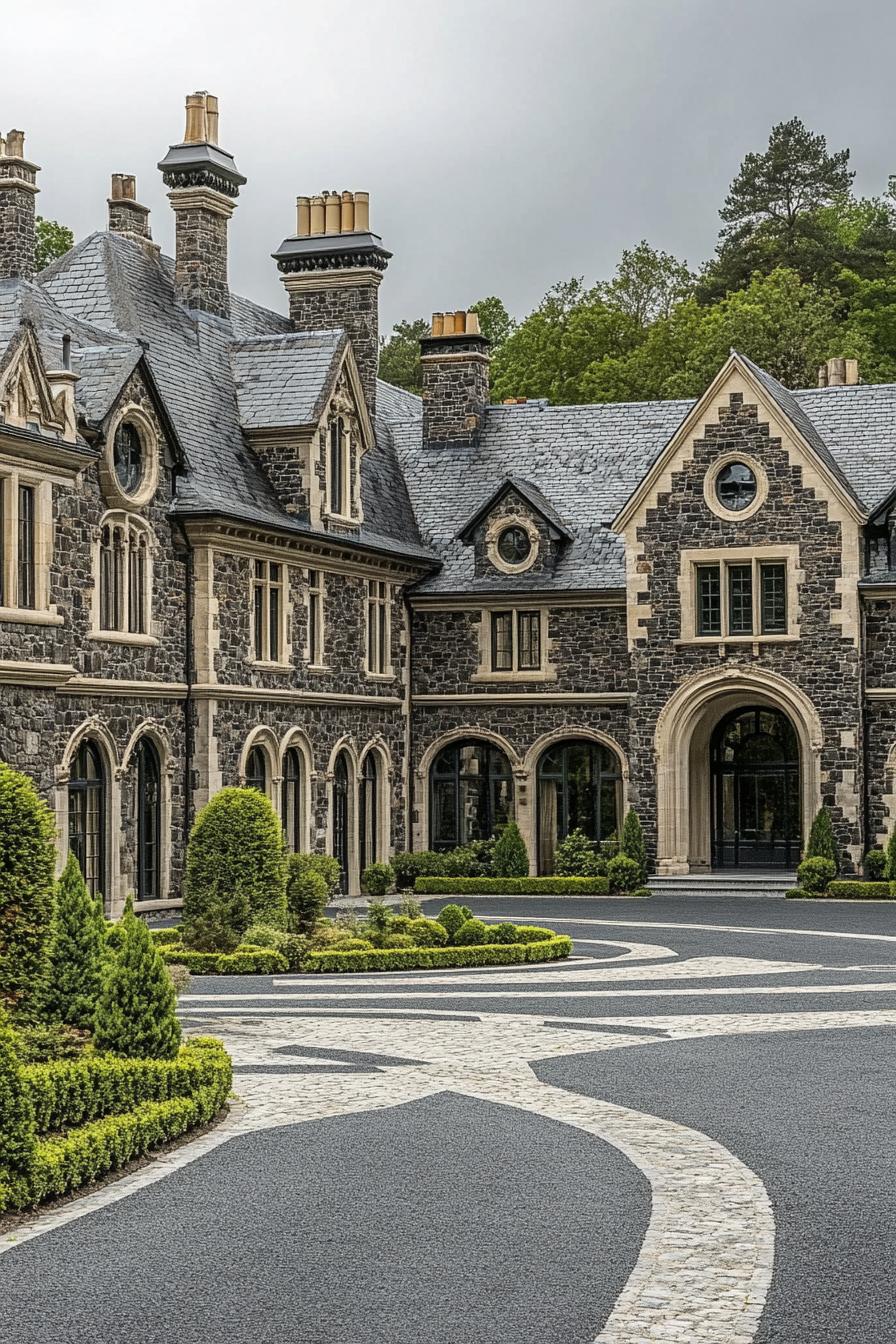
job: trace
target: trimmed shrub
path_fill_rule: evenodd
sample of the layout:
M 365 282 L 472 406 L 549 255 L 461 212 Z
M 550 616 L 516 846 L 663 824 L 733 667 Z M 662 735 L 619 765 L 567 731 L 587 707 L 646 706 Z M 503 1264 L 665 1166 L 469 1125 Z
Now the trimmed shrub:
M 310 940 L 303 935 L 288 934 L 284 946 L 278 950 L 287 962 L 287 967 L 290 972 L 299 972 L 302 968 L 304 960 L 310 948 Z
M 250 946 L 257 948 L 273 949 L 281 951 L 290 936 L 283 930 L 260 924 L 254 924 L 247 929 L 241 947 Z
M 888 900 L 894 898 L 893 885 L 888 881 L 872 881 L 836 880 L 830 882 L 822 894 L 829 899 L 874 900 Z
M 816 814 L 811 827 L 804 858 L 824 858 L 834 863 L 835 873 L 839 873 L 840 867 L 840 859 L 829 811 L 824 805 Z
M 638 815 L 634 808 L 630 808 L 627 813 L 623 824 L 619 847 L 621 854 L 632 860 L 638 865 L 639 885 L 643 885 L 647 877 L 647 852 L 640 820 Z
M 489 927 L 481 919 L 471 918 L 465 921 L 455 933 L 452 941 L 456 946 L 479 945 L 484 945 L 492 941 Z
M 886 855 L 884 871 L 884 877 L 889 880 L 896 881 L 896 827 L 895 825 L 889 837 L 886 851 Z
M 169 945 L 161 949 L 161 956 L 166 964 L 184 966 L 194 975 L 270 975 L 282 973 L 292 968 L 284 951 L 260 947 L 242 946 L 232 953 L 201 952 Z
M 441 873 L 447 876 L 476 876 L 480 871 L 480 866 L 471 847 L 458 847 L 441 855 Z
M 400 852 L 394 855 L 391 861 L 391 865 L 395 874 L 396 884 L 399 890 L 405 890 L 413 887 L 417 878 L 424 876 L 438 876 L 444 872 L 444 855 L 434 851 L 419 851 L 417 852 Z
M 184 880 L 183 932 L 185 945 L 210 950 L 229 950 L 236 946 L 251 921 L 280 928 L 286 924 L 286 863 L 281 823 L 268 799 L 256 789 L 231 787 L 220 790 L 199 813 L 188 842 Z
M 162 928 L 149 928 L 150 937 L 156 945 L 163 945 L 169 943 L 180 943 L 182 936 L 180 927 L 164 927 Z
M 513 965 L 556 960 L 570 956 L 573 941 L 566 935 L 553 935 L 543 941 L 519 942 L 510 945 L 490 944 L 477 946 L 383 949 L 343 952 L 333 951 L 311 952 L 305 970 L 321 973 L 364 972 Z
M 539 926 L 515 925 L 515 937 L 509 941 L 524 943 L 541 942 L 557 936 L 553 930 Z
M 342 876 L 341 864 L 338 859 L 330 855 L 315 852 L 311 852 L 303 856 L 309 868 L 320 875 L 324 880 L 326 886 L 328 899 L 335 896 L 339 893 Z
M 455 936 L 468 917 L 459 905 L 453 904 L 448 904 L 440 911 L 436 917 L 446 930 L 450 942 L 454 941 Z M 465 881 L 471 881 L 471 879 L 455 879 L 455 883 Z
M 487 926 L 487 941 L 492 942 L 506 944 L 511 944 L 518 941 L 518 930 L 516 925 L 510 922 L 503 922 L 498 924 Z
M 329 894 L 327 879 L 313 860 L 319 857 L 327 857 L 300 853 L 289 855 L 287 861 L 287 900 L 288 910 L 287 921 L 291 932 L 307 936 L 313 933 L 323 914 Z
M 33 1103 L 26 1085 L 25 1074 L 18 1054 L 16 1038 L 4 1011 L 0 1007 L 0 1209 L 2 1209 L 2 1189 L 6 1175 L 17 1176 L 28 1171 L 33 1163 L 36 1150 L 36 1129 Z
M 414 946 L 413 938 L 409 934 L 395 933 L 389 933 L 383 937 L 381 945 L 384 949 L 403 948 L 409 948 Z
M 423 947 L 435 947 L 447 945 L 449 935 L 446 927 L 438 920 L 421 917 L 410 921 L 406 931 L 412 939 L 414 946 Z
M 503 828 L 496 842 L 492 866 L 493 875 L 499 877 L 526 877 L 529 872 L 529 860 L 525 844 L 516 821 L 510 820 Z
M 653 894 L 649 886 L 640 886 L 628 893 L 627 893 L 630 898 L 650 898 Z
M 643 877 L 637 861 L 622 852 L 615 857 L 609 860 L 607 864 L 607 878 L 610 888 L 614 892 L 626 893 L 637 889 L 643 881 Z
M 556 847 L 554 859 L 554 871 L 557 876 L 567 876 L 592 877 L 602 875 L 605 870 L 605 865 L 598 854 L 594 844 L 581 829 L 575 828 Z
M 372 897 L 378 897 L 386 895 L 392 889 L 395 879 L 395 875 L 390 863 L 372 863 L 366 867 L 361 876 L 362 890 Z
M 34 1011 L 44 982 L 47 946 L 50 933 L 55 863 L 55 824 L 52 814 L 29 778 L 0 761 L 0 999 L 20 1012 Z
M 76 1030 L 59 1022 L 44 1022 L 17 1026 L 16 1031 L 16 1045 L 22 1064 L 45 1063 L 53 1060 L 77 1058 L 83 1053 L 88 1038 Z
M 530 877 L 526 878 L 418 878 L 415 889 L 417 895 L 460 895 L 464 894 L 493 895 L 584 895 L 603 896 L 609 893 L 609 884 L 606 877 Z
M 866 853 L 863 862 L 863 871 L 866 878 L 872 881 L 881 881 L 884 877 L 886 862 L 886 855 L 882 849 L 874 848 Z
M 120 948 L 108 958 L 95 1015 L 94 1038 L 97 1049 L 126 1057 L 155 1058 L 170 1058 L 176 1055 L 180 1044 L 181 1029 L 176 1013 L 176 995 L 159 951 L 154 945 L 144 924 L 133 914 L 133 900 L 129 895 L 122 921 L 122 940 Z
M 836 876 L 836 866 L 832 859 L 820 856 L 814 856 L 803 860 L 799 865 L 797 871 L 797 877 L 801 887 L 808 892 L 822 892 Z
M 101 902 L 88 891 L 75 855 L 70 853 L 55 892 L 55 905 L 48 950 L 46 977 L 41 998 L 42 1012 L 51 1019 L 86 1029 L 92 1026 L 101 988 L 103 969 L 108 952 L 106 940 L 106 923 Z

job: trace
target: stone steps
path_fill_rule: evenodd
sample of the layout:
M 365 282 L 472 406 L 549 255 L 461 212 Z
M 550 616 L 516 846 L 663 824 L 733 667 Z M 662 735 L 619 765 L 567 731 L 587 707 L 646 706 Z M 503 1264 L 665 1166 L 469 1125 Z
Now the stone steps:
M 771 871 L 729 872 L 652 877 L 648 880 L 652 895 L 679 898 L 751 896 L 756 897 L 781 897 L 796 886 L 796 873 L 772 869 Z

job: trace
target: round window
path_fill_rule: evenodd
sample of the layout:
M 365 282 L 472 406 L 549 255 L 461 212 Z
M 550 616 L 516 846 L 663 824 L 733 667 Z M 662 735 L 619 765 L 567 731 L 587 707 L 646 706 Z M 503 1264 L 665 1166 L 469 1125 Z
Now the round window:
M 142 440 L 135 425 L 125 420 L 117 429 L 114 440 L 113 457 L 114 470 L 119 486 L 125 494 L 133 494 L 139 489 L 144 473 L 144 453 Z
M 755 474 L 749 466 L 740 462 L 732 462 L 723 467 L 716 479 L 715 486 L 716 496 L 724 508 L 733 512 L 738 512 L 752 505 L 757 493 L 757 482 Z
M 502 560 L 511 565 L 523 564 L 528 558 L 531 552 L 532 544 L 531 538 L 524 528 L 515 525 L 502 530 L 498 540 L 498 552 Z

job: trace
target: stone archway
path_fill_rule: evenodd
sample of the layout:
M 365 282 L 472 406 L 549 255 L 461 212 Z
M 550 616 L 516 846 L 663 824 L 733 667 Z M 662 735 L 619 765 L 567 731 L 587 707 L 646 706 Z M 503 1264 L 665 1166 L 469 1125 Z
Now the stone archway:
M 711 862 L 709 758 L 712 733 L 723 717 L 733 710 L 748 705 L 767 706 L 782 711 L 793 725 L 799 745 L 803 837 L 820 804 L 820 754 L 824 736 L 816 709 L 806 694 L 778 673 L 743 668 L 727 668 L 700 673 L 683 683 L 672 695 L 658 717 L 655 735 L 657 786 L 657 873 L 666 876 L 709 870 Z

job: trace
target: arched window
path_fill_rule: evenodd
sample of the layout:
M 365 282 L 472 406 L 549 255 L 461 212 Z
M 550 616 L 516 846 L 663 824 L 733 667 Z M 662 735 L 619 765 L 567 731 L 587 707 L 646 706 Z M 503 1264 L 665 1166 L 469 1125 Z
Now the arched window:
M 438 754 L 430 769 L 430 844 L 433 849 L 442 850 L 466 844 L 475 839 L 487 839 L 512 816 L 513 784 L 510 762 L 501 750 L 487 742 L 471 740 L 451 744 Z
M 370 750 L 365 757 L 362 768 L 359 788 L 360 822 L 360 863 L 361 873 L 370 864 L 381 860 L 379 848 L 380 800 L 381 779 L 379 757 L 376 751 Z
M 161 895 L 160 864 L 161 816 L 161 770 L 158 752 L 153 742 L 145 736 L 139 742 L 136 755 L 137 860 L 137 895 L 139 900 L 159 900 Z
M 69 849 L 77 859 L 87 886 L 95 896 L 106 893 L 106 775 L 100 750 L 94 742 L 86 738 L 81 743 L 71 764 L 68 787 L 68 833 Z
M 347 443 L 344 422 L 340 416 L 332 420 L 329 430 L 329 456 L 328 466 L 330 511 L 335 514 L 346 516 L 349 511 L 347 497 L 348 474 L 346 458 Z
M 351 775 L 348 758 L 342 750 L 337 757 L 334 768 L 333 793 L 333 855 L 339 860 L 341 869 L 340 891 L 347 892 L 350 873 L 350 832 L 351 818 L 349 787 Z
M 284 754 L 283 760 L 281 794 L 281 809 L 282 821 L 287 848 L 293 852 L 300 852 L 303 847 L 303 759 L 300 751 L 296 748 L 289 748 Z
M 799 858 L 801 832 L 799 741 L 791 721 L 780 711 L 771 707 L 755 706 L 733 710 L 717 726 L 711 739 L 712 809 L 712 866 L 791 867 Z
M 99 628 L 103 631 L 147 634 L 150 585 L 147 530 L 141 521 L 128 515 L 111 516 L 101 529 L 99 572 Z
M 573 830 L 580 829 L 592 840 L 598 842 L 611 836 L 620 827 L 622 802 L 622 777 L 617 754 L 601 744 L 586 740 L 570 740 L 551 747 L 541 756 L 538 767 L 538 827 L 540 872 L 553 872 L 554 855 L 557 844 Z
M 254 746 L 249 751 L 246 763 L 246 774 L 245 783 L 246 787 L 258 789 L 262 793 L 267 794 L 268 786 L 268 763 L 266 754 L 262 746 Z

